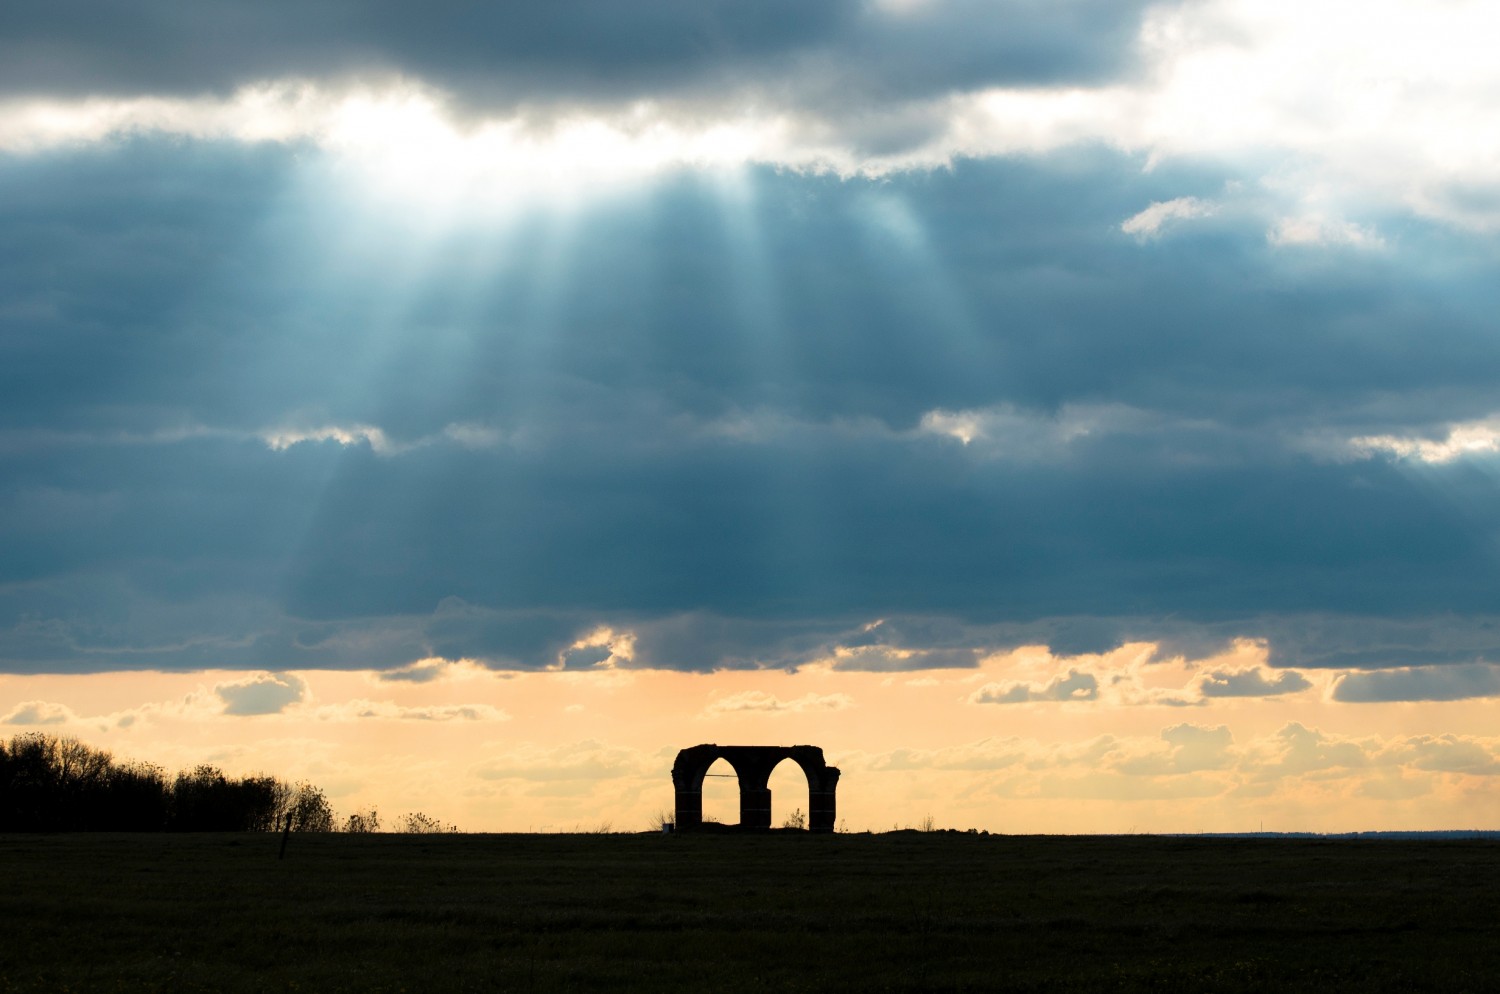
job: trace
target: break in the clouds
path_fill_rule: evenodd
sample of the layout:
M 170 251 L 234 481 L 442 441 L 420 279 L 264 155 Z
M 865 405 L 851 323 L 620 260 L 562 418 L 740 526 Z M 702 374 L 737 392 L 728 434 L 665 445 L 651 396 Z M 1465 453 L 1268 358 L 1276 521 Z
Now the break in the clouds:
M 230 715 L 311 708 L 292 669 L 379 669 L 392 684 L 441 682 L 456 665 L 556 672 L 829 668 L 840 673 L 964 670 L 1019 646 L 1048 645 L 1061 659 L 1149 642 L 1156 659 L 1204 659 L 1241 639 L 1265 645 L 1270 668 L 1213 670 L 1180 687 L 1105 682 L 1084 666 L 967 689 L 975 704 L 1178 706 L 1304 694 L 1312 670 L 1338 670 L 1333 702 L 1483 697 L 1500 647 L 1495 618 L 1500 341 L 1494 334 L 1500 192 L 1488 124 L 1500 76 L 1485 44 L 1497 25 L 1490 5 L 1385 0 L 1355 17 L 1333 0 L 1164 4 L 982 0 L 505 5 L 153 3 L 20 5 L 0 18 L 0 667 L 27 672 L 225 668 L 254 674 L 214 690 Z M 808 698 L 726 695 L 707 710 L 798 714 L 847 705 L 837 692 Z M 499 721 L 504 712 L 389 713 L 371 715 Z

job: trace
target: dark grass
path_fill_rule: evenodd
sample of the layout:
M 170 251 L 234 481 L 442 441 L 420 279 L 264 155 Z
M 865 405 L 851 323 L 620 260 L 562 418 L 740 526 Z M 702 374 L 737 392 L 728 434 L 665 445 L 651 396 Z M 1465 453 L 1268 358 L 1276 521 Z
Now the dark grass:
M 1500 845 L 1494 842 L 973 836 L 948 833 L 894 833 L 880 836 L 709 836 L 603 835 L 293 836 L 284 862 L 276 835 L 0 835 L 0 991 L 1118 991 L 1500 991 Z

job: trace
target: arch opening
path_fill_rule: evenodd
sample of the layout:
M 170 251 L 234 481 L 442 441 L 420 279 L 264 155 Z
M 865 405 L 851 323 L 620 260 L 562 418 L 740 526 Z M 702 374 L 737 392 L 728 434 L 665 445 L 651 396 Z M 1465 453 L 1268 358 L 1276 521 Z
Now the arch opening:
M 719 758 L 710 765 L 705 772 L 702 784 L 702 815 L 704 824 L 736 825 L 739 820 L 739 785 L 737 773 L 727 760 Z
M 805 771 L 799 764 L 787 757 L 778 762 L 773 769 L 768 781 L 771 801 L 771 828 L 797 828 L 806 829 L 812 785 Z

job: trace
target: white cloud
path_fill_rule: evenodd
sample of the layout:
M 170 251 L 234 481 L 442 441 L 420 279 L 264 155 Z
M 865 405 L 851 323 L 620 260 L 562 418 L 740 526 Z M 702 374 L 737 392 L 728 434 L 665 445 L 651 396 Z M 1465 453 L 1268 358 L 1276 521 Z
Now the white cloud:
M 853 706 L 853 700 L 849 695 L 841 693 L 822 695 L 811 693 L 789 700 L 784 700 L 772 694 L 760 691 L 746 691 L 715 699 L 708 704 L 704 712 L 705 716 L 711 716 L 747 712 L 776 713 L 795 713 L 813 711 L 832 711 L 843 710 Z
M 510 720 L 510 715 L 503 710 L 487 704 L 463 704 L 420 706 L 404 706 L 391 701 L 375 701 L 363 699 L 355 699 L 350 701 L 319 707 L 313 715 L 320 720 L 345 721 L 374 719 L 379 720 L 438 722 L 456 721 L 501 722 Z
M 1439 438 L 1384 434 L 1352 437 L 1347 442 L 1348 451 L 1359 457 L 1367 457 L 1379 453 L 1386 453 L 1402 459 L 1410 459 L 1431 464 L 1449 463 L 1460 458 L 1500 454 L 1500 415 L 1480 420 L 1452 423 L 1446 427 L 1446 434 Z
M 23 153 L 63 146 L 101 141 L 117 136 L 145 132 L 156 132 L 197 138 L 228 139 L 248 142 L 296 140 L 327 127 L 339 101 L 314 85 L 264 84 L 242 89 L 227 99 L 207 97 L 195 99 L 141 97 L 120 99 L 97 97 L 75 101 L 53 100 L 13 100 L 0 104 L 0 150 Z
M 1500 760 L 1497 756 L 1494 743 L 1469 737 L 1446 734 L 1438 736 L 1417 736 L 1409 739 L 1395 750 L 1400 754 L 1402 761 L 1419 770 L 1478 775 L 1500 775 Z
M 1261 776 L 1298 775 L 1335 769 L 1358 769 L 1370 766 L 1373 754 L 1379 752 L 1379 743 L 1374 740 L 1364 741 L 1329 735 L 1295 721 L 1286 725 L 1272 737 L 1259 743 L 1258 750 L 1261 754 L 1257 771 Z
M 1212 202 L 1193 197 L 1183 197 L 1167 201 L 1153 203 L 1121 224 L 1121 229 L 1124 233 L 1134 235 L 1143 241 L 1159 237 L 1163 226 L 1173 221 L 1207 217 L 1217 212 L 1218 206 Z
M 299 444 L 332 441 L 346 447 L 364 443 L 378 454 L 390 454 L 394 449 L 381 428 L 360 424 L 347 426 L 329 425 L 306 429 L 285 428 L 268 430 L 261 436 L 266 445 L 274 451 L 282 451 Z
M 953 412 L 938 409 L 927 412 L 922 416 L 919 427 L 923 432 L 951 437 L 959 441 L 966 446 L 985 433 L 981 418 L 977 413 L 961 411 Z
M 1267 235 L 1269 241 L 1277 246 L 1300 245 L 1323 247 L 1341 245 L 1367 249 L 1385 247 L 1384 239 L 1372 229 L 1342 219 L 1313 216 L 1283 218 L 1277 221 Z
M 346 447 L 366 444 L 376 455 L 393 456 L 441 445 L 455 446 L 472 450 L 484 450 L 497 448 L 506 441 L 506 434 L 497 427 L 474 423 L 450 423 L 437 432 L 406 441 L 393 440 L 381 427 L 360 423 L 346 425 L 326 424 L 313 427 L 280 427 L 263 430 L 256 436 L 273 451 L 284 451 L 296 445 L 331 441 Z
M 1232 765 L 1235 758 L 1231 750 L 1233 737 L 1227 726 L 1208 727 L 1184 723 L 1161 730 L 1161 738 L 1167 748 L 1123 754 L 1114 762 L 1118 771 L 1133 775 L 1181 774 L 1223 769 Z
M 915 436 L 935 436 L 954 439 L 982 456 L 1035 460 L 1055 458 L 1064 453 L 1069 445 L 1085 438 L 1160 430 L 1171 422 L 1151 412 L 1121 404 L 1068 404 L 1053 412 L 1029 411 L 1007 404 L 988 407 L 956 410 L 934 409 L 923 414 L 915 430 Z

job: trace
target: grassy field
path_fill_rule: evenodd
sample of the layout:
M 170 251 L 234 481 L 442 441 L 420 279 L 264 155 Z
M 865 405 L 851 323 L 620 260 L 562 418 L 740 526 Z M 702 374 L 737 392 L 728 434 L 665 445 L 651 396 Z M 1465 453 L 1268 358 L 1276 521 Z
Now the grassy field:
M 144 835 L 0 836 L 0 991 L 979 991 L 1500 991 L 1500 846 L 1493 842 L 1266 840 L 982 836 L 945 833 L 894 833 L 885 835 L 654 836 L 608 835 L 293 836 L 284 862 L 277 859 L 278 836 Z

